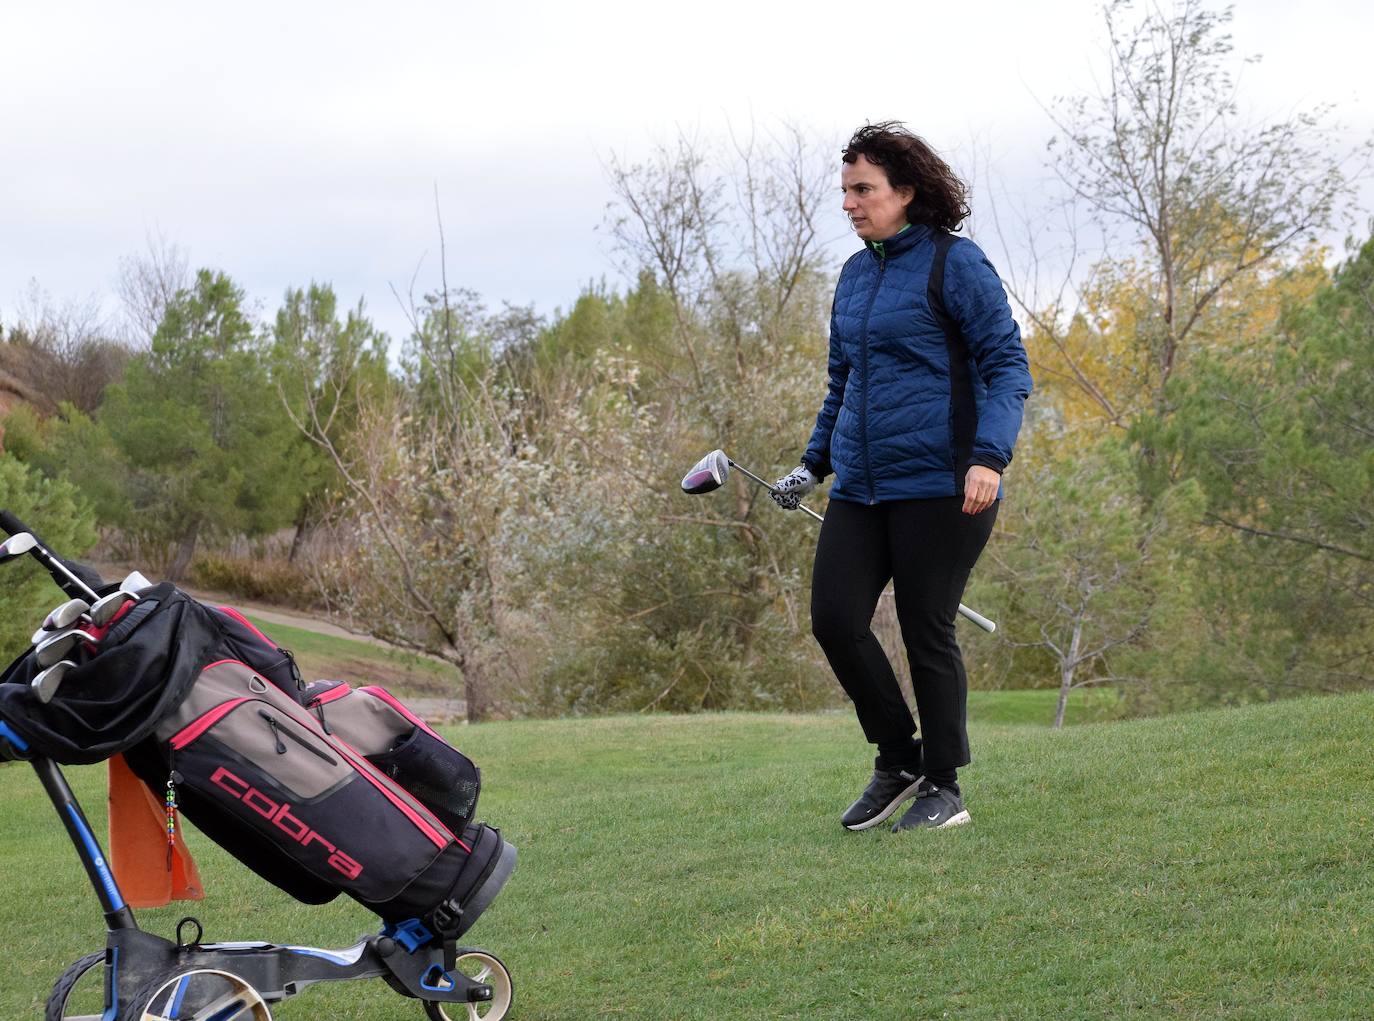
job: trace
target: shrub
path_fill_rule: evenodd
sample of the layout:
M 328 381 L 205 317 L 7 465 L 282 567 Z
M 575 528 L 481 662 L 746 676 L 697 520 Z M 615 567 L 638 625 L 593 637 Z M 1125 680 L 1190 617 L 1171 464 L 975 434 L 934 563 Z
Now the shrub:
M 240 598 L 305 609 L 319 605 L 319 594 L 313 583 L 297 565 L 282 559 L 259 559 L 231 556 L 215 553 L 202 553 L 192 561 L 189 580 L 193 586 Z

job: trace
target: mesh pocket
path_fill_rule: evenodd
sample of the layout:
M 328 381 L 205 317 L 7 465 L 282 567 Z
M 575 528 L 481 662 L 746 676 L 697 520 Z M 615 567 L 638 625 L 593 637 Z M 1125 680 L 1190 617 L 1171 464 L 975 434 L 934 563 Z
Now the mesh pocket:
M 471 760 L 450 745 L 418 726 L 384 752 L 367 756 L 373 765 L 421 801 L 455 833 L 461 833 L 475 812 L 480 788 L 480 772 Z

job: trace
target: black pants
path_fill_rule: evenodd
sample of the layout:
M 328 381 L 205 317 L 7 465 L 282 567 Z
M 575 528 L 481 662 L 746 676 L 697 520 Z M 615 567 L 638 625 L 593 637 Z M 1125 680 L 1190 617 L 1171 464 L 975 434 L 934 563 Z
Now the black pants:
M 967 679 L 955 632 L 955 617 L 968 577 L 990 535 L 997 512 L 997 503 L 975 516 L 962 513 L 962 496 L 863 505 L 834 499 L 829 503 L 817 547 L 812 588 L 812 629 L 840 683 L 852 700 L 867 741 L 877 746 L 881 768 L 922 766 L 927 774 L 952 783 L 956 768 L 970 763 L 966 726 Z M 878 600 L 889 579 L 894 583 L 895 605 L 909 662 L 923 742 L 914 740 L 915 724 L 891 666 L 870 627 Z

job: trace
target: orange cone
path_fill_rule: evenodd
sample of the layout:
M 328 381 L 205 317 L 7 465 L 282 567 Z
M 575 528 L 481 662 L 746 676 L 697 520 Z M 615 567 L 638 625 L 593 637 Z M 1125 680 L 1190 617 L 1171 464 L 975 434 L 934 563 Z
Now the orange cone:
M 135 908 L 164 906 L 175 900 L 200 900 L 205 895 L 195 863 L 183 840 L 179 820 L 169 858 L 165 807 L 132 771 L 121 754 L 108 759 L 109 791 L 109 829 L 110 861 L 115 877 L 128 904 Z

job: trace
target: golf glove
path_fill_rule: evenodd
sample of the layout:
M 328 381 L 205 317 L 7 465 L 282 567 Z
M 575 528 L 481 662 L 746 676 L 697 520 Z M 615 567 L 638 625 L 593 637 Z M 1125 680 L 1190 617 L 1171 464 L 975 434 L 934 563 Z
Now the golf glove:
M 794 510 L 799 506 L 801 498 L 813 490 L 820 481 L 804 464 L 794 469 L 791 473 L 779 479 L 773 484 L 772 499 L 785 510 Z

